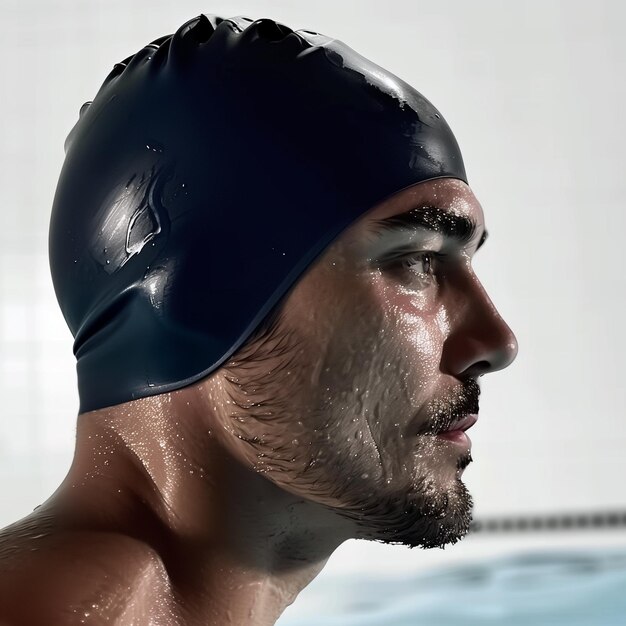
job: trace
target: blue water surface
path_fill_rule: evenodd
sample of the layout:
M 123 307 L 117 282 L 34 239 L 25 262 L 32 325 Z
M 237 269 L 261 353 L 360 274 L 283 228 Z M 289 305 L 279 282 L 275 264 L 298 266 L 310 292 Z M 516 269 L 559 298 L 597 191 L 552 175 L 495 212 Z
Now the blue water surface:
M 276 626 L 434 626 L 626 626 L 626 549 L 617 549 L 526 552 L 443 569 L 400 577 L 349 576 L 324 578 L 323 572 L 303 592 L 309 601 L 317 599 L 315 613 L 304 617 L 291 617 L 288 609 Z

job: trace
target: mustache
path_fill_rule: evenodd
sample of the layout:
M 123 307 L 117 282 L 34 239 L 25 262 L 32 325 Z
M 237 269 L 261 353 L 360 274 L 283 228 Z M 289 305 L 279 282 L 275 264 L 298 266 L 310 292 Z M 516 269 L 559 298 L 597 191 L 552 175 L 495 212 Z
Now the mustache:
M 429 417 L 418 429 L 418 434 L 435 434 L 448 429 L 456 422 L 462 419 L 469 414 L 479 414 L 479 404 L 480 388 L 476 379 L 468 379 L 459 387 L 451 390 L 443 397 L 432 400 L 428 405 Z

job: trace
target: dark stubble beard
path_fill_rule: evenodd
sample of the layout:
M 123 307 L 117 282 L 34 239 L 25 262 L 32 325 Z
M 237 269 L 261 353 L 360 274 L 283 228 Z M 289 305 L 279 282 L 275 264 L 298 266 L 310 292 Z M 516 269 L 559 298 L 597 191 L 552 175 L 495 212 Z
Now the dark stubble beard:
M 353 521 L 358 528 L 356 538 L 378 541 L 383 543 L 404 545 L 411 548 L 420 547 L 424 549 L 441 548 L 456 543 L 468 533 L 472 519 L 473 499 L 466 486 L 458 476 L 453 484 L 445 490 L 441 488 L 441 481 L 431 474 L 420 477 L 409 485 L 402 495 L 365 499 L 360 503 L 337 511 L 340 515 Z M 463 470 L 472 460 L 470 450 L 457 460 L 457 470 Z
M 341 499 L 341 495 L 351 494 L 348 502 L 343 502 L 341 507 L 329 507 L 337 514 L 352 521 L 357 527 L 356 538 L 427 549 L 456 543 L 469 532 L 472 516 L 473 498 L 459 477 L 445 491 L 441 486 L 441 477 L 433 476 L 433 470 L 424 470 L 394 495 L 380 496 L 375 491 L 370 497 L 373 485 L 365 484 L 355 492 L 358 474 L 348 471 L 354 480 L 351 485 L 339 484 L 346 469 L 338 462 L 335 472 L 328 468 L 320 472 L 314 457 L 295 476 L 289 463 L 277 462 L 275 455 L 276 451 L 270 444 L 267 450 L 242 432 L 239 436 L 253 445 L 259 454 L 272 460 L 274 466 L 285 465 L 291 484 L 316 501 L 332 492 Z M 248 343 L 224 369 L 233 376 L 229 381 L 246 380 L 256 364 L 261 364 L 267 355 L 275 356 L 279 352 L 285 356 L 285 363 L 289 363 L 288 357 L 297 346 L 290 334 L 282 325 L 282 306 L 277 306 Z M 236 392 L 245 385 L 238 383 L 233 386 L 231 398 L 235 406 L 239 407 L 249 419 L 268 422 L 267 413 L 273 403 L 257 399 L 255 408 L 246 403 L 240 404 L 237 399 L 250 400 Z M 464 469 L 472 460 L 469 451 L 457 459 L 457 469 Z M 455 415 L 447 398 L 441 417 L 450 419 Z M 478 390 L 474 381 L 467 384 L 474 385 L 472 398 L 477 398 Z M 255 388 L 263 381 L 248 380 Z M 279 405 L 273 413 L 280 416 L 281 412 Z M 256 408 L 262 412 L 256 415 Z

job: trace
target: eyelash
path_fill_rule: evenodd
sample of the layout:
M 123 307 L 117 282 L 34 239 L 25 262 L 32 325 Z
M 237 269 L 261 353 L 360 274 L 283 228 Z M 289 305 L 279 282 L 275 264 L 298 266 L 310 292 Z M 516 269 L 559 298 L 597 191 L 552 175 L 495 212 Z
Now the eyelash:
M 429 262 L 428 264 L 429 270 L 432 270 L 432 260 L 434 256 L 431 252 L 425 252 L 405 257 L 398 262 L 404 267 L 410 269 L 418 263 L 411 263 L 412 260 L 417 259 L 423 262 L 426 258 Z M 425 272 L 418 272 L 421 274 L 431 274 L 431 271 Z
M 429 275 L 429 276 L 433 274 L 432 265 L 442 255 L 436 252 L 428 252 L 418 252 L 396 259 L 394 263 L 403 267 L 408 270 L 419 263 L 423 263 L 425 259 L 428 260 L 428 271 L 424 272 L 418 272 L 418 274 Z M 414 259 L 418 262 L 413 263 Z
M 415 253 L 408 256 L 401 257 L 393 262 L 392 265 L 399 267 L 405 271 L 411 271 L 413 267 L 419 263 L 423 263 L 423 259 L 427 258 L 430 260 L 429 265 L 429 271 L 425 272 L 421 271 L 415 273 L 421 277 L 429 277 L 429 279 L 434 279 L 434 272 L 432 268 L 433 262 L 443 258 L 445 255 L 436 252 L 428 251 L 417 253 Z M 414 260 L 419 260 L 413 264 Z

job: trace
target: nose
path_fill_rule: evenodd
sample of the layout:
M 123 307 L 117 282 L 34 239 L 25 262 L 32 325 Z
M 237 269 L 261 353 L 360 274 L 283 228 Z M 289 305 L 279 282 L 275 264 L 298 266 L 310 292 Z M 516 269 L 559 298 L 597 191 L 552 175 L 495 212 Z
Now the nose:
M 444 343 L 442 355 L 442 370 L 461 379 L 479 376 L 506 368 L 515 360 L 518 352 L 518 345 L 516 337 L 499 313 L 476 276 L 472 275 L 468 285 L 461 294 L 462 300 L 457 301 L 453 318 L 457 320 L 452 331 Z

